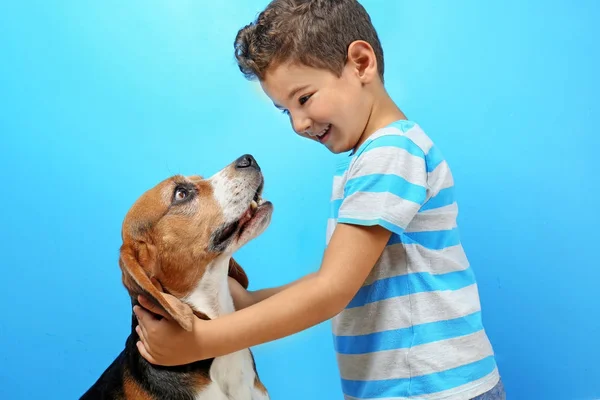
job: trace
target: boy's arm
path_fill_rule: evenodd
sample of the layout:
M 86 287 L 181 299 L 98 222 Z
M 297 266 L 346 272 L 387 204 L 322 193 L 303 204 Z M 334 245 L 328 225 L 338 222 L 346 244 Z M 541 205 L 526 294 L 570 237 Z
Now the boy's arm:
M 240 310 L 255 304 L 268 298 L 290 287 L 315 275 L 315 273 L 311 273 L 297 280 L 287 284 L 271 288 L 267 288 L 255 291 L 250 291 L 241 286 L 238 281 L 231 277 L 228 276 L 230 292 L 232 296 L 234 304 L 236 310 Z
M 197 321 L 194 329 L 195 341 L 195 359 L 204 359 L 231 353 L 241 349 L 251 347 L 296 333 L 322 322 L 336 315 L 349 303 L 360 288 L 380 256 L 390 237 L 392 232 L 380 226 L 364 226 L 340 224 L 336 229 L 324 256 L 322 265 L 319 271 L 293 283 L 264 300 L 237 312 L 225 315 L 209 322 Z M 169 355 L 164 353 L 164 359 L 168 364 Z
M 133 306 L 139 323 L 135 330 L 141 338 L 137 345 L 142 356 L 151 363 L 161 365 L 178 365 L 223 355 L 288 336 L 318 324 L 336 315 L 351 301 L 364 282 L 390 238 L 392 232 L 380 226 L 366 226 L 338 224 L 327 248 L 319 271 L 282 287 L 260 291 L 250 302 L 263 296 L 267 298 L 243 309 L 209 321 L 194 319 L 193 331 L 185 331 L 165 313 L 142 296 L 138 296 L 141 306 Z M 156 319 L 150 312 L 162 315 L 163 319 Z

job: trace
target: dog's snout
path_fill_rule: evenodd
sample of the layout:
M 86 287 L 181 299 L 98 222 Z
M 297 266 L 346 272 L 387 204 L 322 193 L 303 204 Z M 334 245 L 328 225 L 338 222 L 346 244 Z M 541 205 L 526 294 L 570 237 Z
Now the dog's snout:
M 253 156 L 249 154 L 245 154 L 237 159 L 235 163 L 236 170 L 237 169 L 251 168 L 260 171 L 260 168 L 258 164 Z

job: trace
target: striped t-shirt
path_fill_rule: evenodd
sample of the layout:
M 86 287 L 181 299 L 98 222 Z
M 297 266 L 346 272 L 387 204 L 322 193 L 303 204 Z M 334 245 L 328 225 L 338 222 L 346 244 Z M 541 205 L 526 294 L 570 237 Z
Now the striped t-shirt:
M 391 239 L 362 287 L 348 305 L 332 322 L 334 344 L 339 366 L 345 399 L 470 399 L 492 388 L 500 380 L 492 347 L 484 330 L 476 281 L 460 242 L 456 219 L 457 211 L 453 179 L 448 165 L 438 149 L 415 122 L 401 120 L 377 131 L 338 168 L 334 180 L 327 234 L 328 244 L 337 223 L 368 225 L 378 224 L 392 231 Z

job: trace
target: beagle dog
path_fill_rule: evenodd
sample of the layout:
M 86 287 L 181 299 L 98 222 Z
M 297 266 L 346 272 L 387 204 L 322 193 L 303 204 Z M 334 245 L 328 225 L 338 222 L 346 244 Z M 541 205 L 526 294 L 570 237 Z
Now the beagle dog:
M 244 155 L 208 179 L 197 176 L 173 176 L 163 181 L 143 194 L 127 213 L 123 223 L 119 263 L 122 273 L 122 281 L 131 298 L 132 306 L 137 304 L 137 295 L 143 294 L 164 310 L 186 330 L 191 330 L 194 315 L 207 320 L 235 311 L 228 284 L 228 276 L 234 277 L 243 287 L 248 288 L 248 279 L 245 272 L 232 257 L 233 253 L 263 232 L 270 223 L 273 205 L 261 197 L 264 182 L 260 167 L 251 155 Z M 132 312 L 132 327 L 123 350 L 80 399 L 225 400 L 269 400 L 268 392 L 259 379 L 251 350 L 247 349 L 220 357 L 175 367 L 155 366 L 146 361 L 137 350 L 136 319 Z

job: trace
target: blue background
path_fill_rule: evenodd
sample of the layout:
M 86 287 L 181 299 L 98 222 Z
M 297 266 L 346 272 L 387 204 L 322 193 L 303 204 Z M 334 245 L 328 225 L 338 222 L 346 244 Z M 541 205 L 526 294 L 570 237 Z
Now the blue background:
M 236 256 L 250 275 L 252 289 L 282 284 L 317 269 L 323 251 L 331 176 L 337 158 L 319 146 L 293 135 L 287 120 L 261 93 L 257 84 L 245 81 L 234 64 L 232 43 L 238 28 L 249 22 L 267 1 L 39 1 L 24 0 L 0 2 L 0 233 L 2 285 L 0 292 L 0 399 L 74 399 L 88 388 L 121 349 L 129 330 L 130 310 L 117 263 L 122 218 L 136 197 L 160 180 L 174 173 L 209 175 L 245 152 L 255 154 L 267 177 L 266 196 L 276 204 L 272 227 Z M 408 116 L 422 125 L 443 151 L 452 166 L 458 190 L 462 240 L 479 280 L 485 322 L 511 399 L 590 399 L 600 397 L 600 346 L 598 232 L 598 141 L 597 129 L 600 62 L 598 48 L 600 3 L 593 1 L 461 2 L 365 0 L 385 47 L 387 88 Z M 254 348 L 260 372 L 274 399 L 341 399 L 328 322 L 294 336 Z

